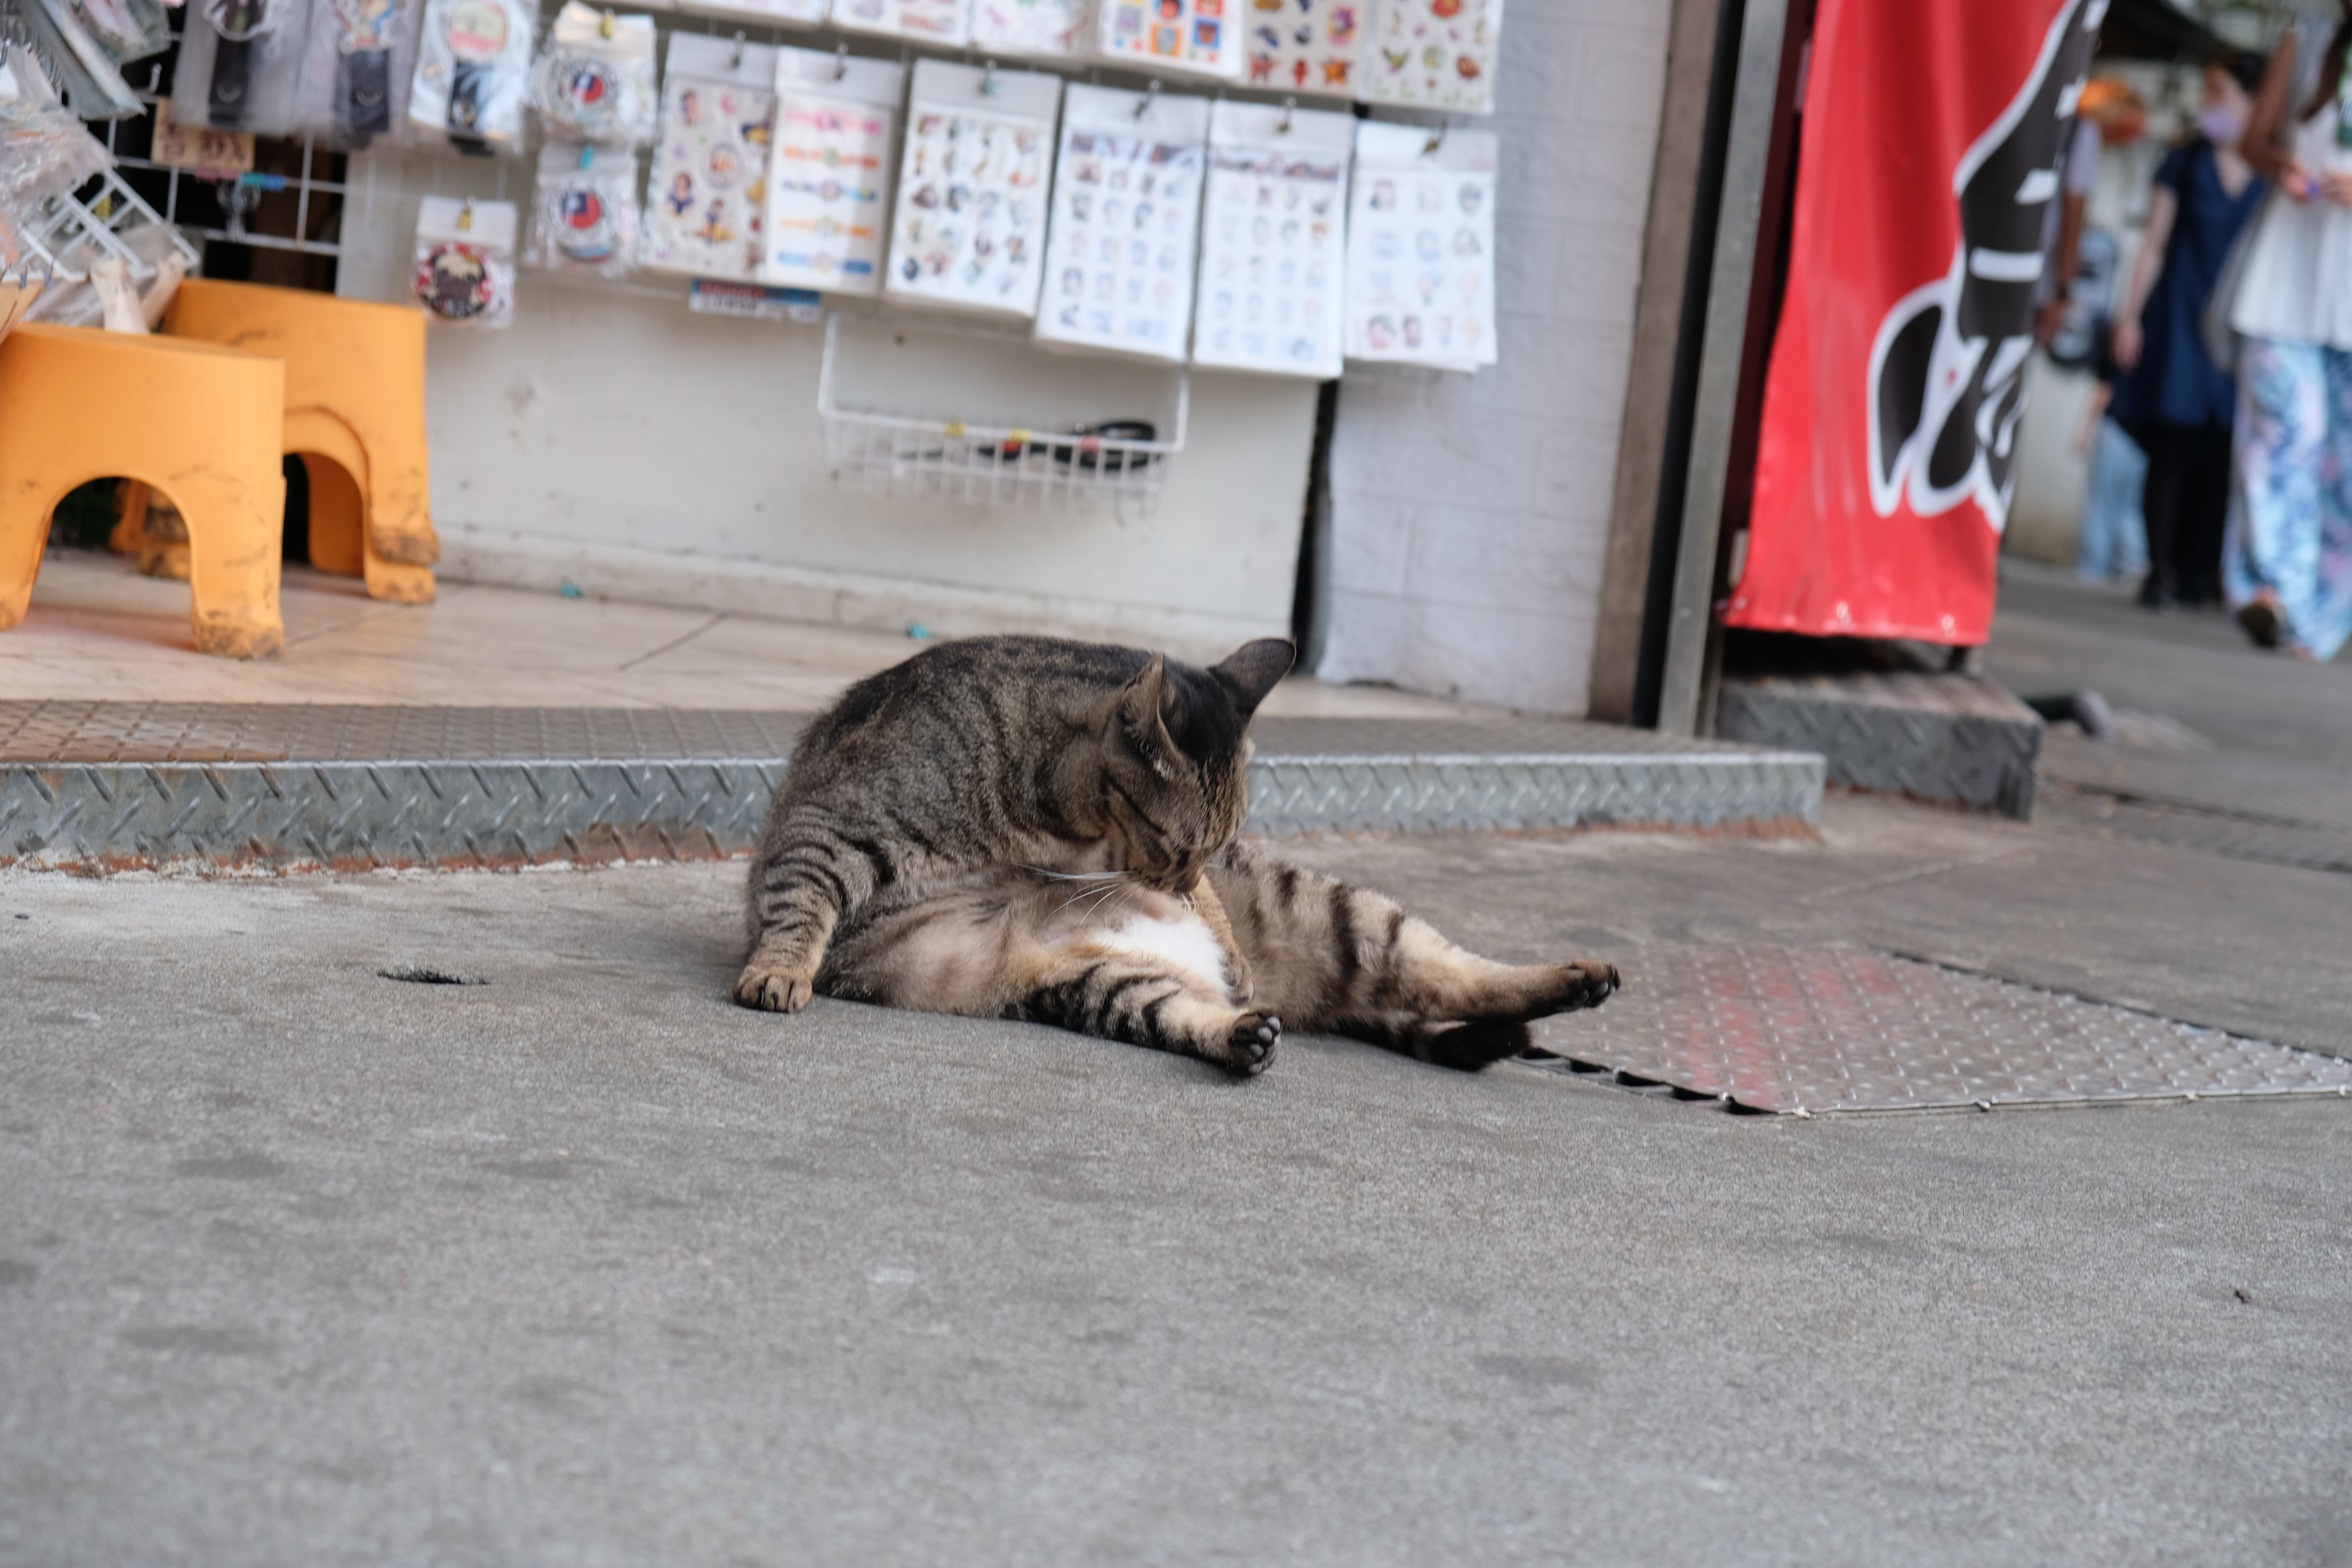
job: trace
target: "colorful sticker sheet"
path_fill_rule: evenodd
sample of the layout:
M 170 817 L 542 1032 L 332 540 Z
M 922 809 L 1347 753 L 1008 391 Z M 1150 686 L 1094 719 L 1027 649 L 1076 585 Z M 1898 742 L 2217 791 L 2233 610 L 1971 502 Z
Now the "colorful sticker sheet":
M 925 59 L 915 64 L 885 288 L 891 297 L 1034 316 L 1037 310 L 1055 122 L 1063 89 L 1060 79 L 1045 73 L 992 71 Z
M 1005 55 L 1059 59 L 1076 55 L 1081 47 L 1088 0 L 971 0 L 971 45 L 975 49 Z
M 1499 58 L 1497 47 L 1505 0 L 1373 0 L 1377 14 L 1359 66 L 1358 97 L 1363 100 L 1479 114 L 1493 112 L 1492 79 Z
M 1359 56 L 1367 32 L 1366 20 L 1376 0 L 1239 0 L 1248 7 L 1238 18 L 1246 33 L 1247 86 L 1349 99 L 1356 95 L 1360 77 Z
M 968 42 L 971 0 L 834 0 L 830 19 L 834 26 L 842 29 L 902 37 L 939 46 L 961 47 Z
M 766 188 L 775 119 L 775 48 L 677 32 L 668 38 L 661 124 L 648 184 L 641 260 L 648 269 L 734 280 L 751 278 L 761 260 Z
M 1329 379 L 1340 375 L 1347 279 L 1346 235 L 1348 175 L 1356 122 L 1351 115 L 1219 101 L 1213 120 L 1192 357 L 1201 365 Z
M 774 142 L 767 182 L 762 256 L 757 275 L 768 284 L 870 295 L 879 290 L 886 244 L 888 162 L 895 113 L 906 79 L 905 68 L 895 61 L 845 58 L 811 50 L 782 48 L 776 50 Z
M 1052 233 L 1045 266 L 1046 291 L 1034 334 L 1038 341 L 1086 345 L 1175 361 L 1185 357 L 1211 104 L 1206 99 L 1132 92 L 1074 84 L 1068 89 L 1054 190 Z
M 1498 139 L 1492 132 L 1457 130 L 1441 133 L 1421 127 L 1363 121 L 1358 123 L 1347 248 L 1346 355 L 1352 359 L 1404 363 L 1466 371 L 1496 361 L 1493 247 Z
M 1136 69 L 1183 71 L 1227 79 L 1239 79 L 1244 54 L 1238 30 L 1242 8 L 1256 0 L 1099 0 L 1097 16 L 1096 51 L 1105 61 Z

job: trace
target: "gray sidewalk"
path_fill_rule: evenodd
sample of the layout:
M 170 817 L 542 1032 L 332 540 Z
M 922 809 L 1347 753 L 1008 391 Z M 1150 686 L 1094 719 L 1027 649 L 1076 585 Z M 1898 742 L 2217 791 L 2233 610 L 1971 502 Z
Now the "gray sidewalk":
M 17 983 L 0 1054 L 0 1563 L 2342 1563 L 2352 1543 L 2340 1458 L 2352 1436 L 2352 1105 L 2255 1103 L 1778 1121 L 1654 1099 L 1511 1063 L 1468 1079 L 1342 1042 L 1293 1038 L 1265 1079 L 1237 1086 L 1192 1063 L 1058 1033 L 824 1004 L 792 1020 L 731 1007 L 739 866 L 224 881 L 0 874 L 0 967 Z M 1607 955 L 1639 993 L 1646 952 L 1669 943 L 1837 941 L 1902 949 L 2345 1052 L 2343 877 L 1843 798 L 1815 844 L 1617 836 L 1328 840 L 1292 852 L 1379 884 L 1498 956 Z M 378 977 L 411 964 L 488 981 L 428 986 Z M 2242 937 L 2210 931 L 2217 895 Z

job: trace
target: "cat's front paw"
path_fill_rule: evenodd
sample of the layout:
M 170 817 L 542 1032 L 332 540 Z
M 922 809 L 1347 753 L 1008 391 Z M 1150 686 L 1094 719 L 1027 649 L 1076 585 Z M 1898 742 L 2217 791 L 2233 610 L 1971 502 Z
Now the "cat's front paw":
M 1272 1060 L 1283 1031 L 1279 1017 L 1253 1011 L 1242 1013 L 1230 1032 L 1225 1044 L 1224 1065 L 1239 1076 L 1249 1077 L 1262 1073 Z
M 814 995 L 814 977 L 754 963 L 746 966 L 733 986 L 733 999 L 744 1007 L 783 1013 L 796 1013 L 806 1007 Z

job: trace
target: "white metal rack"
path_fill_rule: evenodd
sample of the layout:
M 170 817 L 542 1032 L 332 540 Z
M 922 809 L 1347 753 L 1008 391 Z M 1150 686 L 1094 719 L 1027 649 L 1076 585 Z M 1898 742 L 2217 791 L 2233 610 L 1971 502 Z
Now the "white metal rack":
M 1184 366 L 1170 365 L 1157 420 L 1023 420 L 999 407 L 971 410 L 977 417 L 857 405 L 845 396 L 844 325 L 885 327 L 902 345 L 910 332 L 1006 344 L 1005 335 L 980 328 L 933 322 L 871 321 L 835 310 L 829 316 L 817 397 L 832 479 L 843 488 L 877 494 L 933 497 L 986 508 L 1026 507 L 1066 511 L 1107 505 L 1129 515 L 1147 515 L 1158 506 L 1171 460 L 1185 445 L 1191 377 Z

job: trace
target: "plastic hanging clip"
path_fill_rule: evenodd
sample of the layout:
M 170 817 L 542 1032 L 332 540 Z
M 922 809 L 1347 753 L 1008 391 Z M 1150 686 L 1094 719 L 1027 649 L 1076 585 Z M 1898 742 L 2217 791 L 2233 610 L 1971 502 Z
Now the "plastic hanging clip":
M 999 91 L 997 61 L 992 58 L 985 62 L 982 79 L 979 90 L 982 96 L 994 97 Z
M 616 19 L 613 12 L 608 9 L 603 12 L 600 22 L 600 36 L 607 40 L 614 37 L 616 31 Z
M 1283 116 L 1277 127 L 1277 134 L 1289 134 L 1293 128 L 1293 117 L 1297 103 L 1296 96 L 1286 95 L 1282 101 Z
M 848 45 L 844 42 L 837 45 L 833 79 L 838 81 L 845 78 L 848 70 L 849 58 Z
M 739 68 L 742 65 L 747 45 L 747 34 L 739 28 L 734 34 L 729 61 L 730 69 Z
M 1145 95 L 1138 101 L 1133 116 L 1138 121 L 1143 119 L 1156 104 L 1163 87 L 1159 79 L 1154 78 L 1148 82 Z
M 593 143 L 583 145 L 580 150 L 578 163 L 578 168 L 583 172 L 592 170 L 594 163 L 596 149 Z
M 466 197 L 457 222 L 457 227 L 461 232 L 470 231 L 473 226 L 475 202 L 472 197 Z

